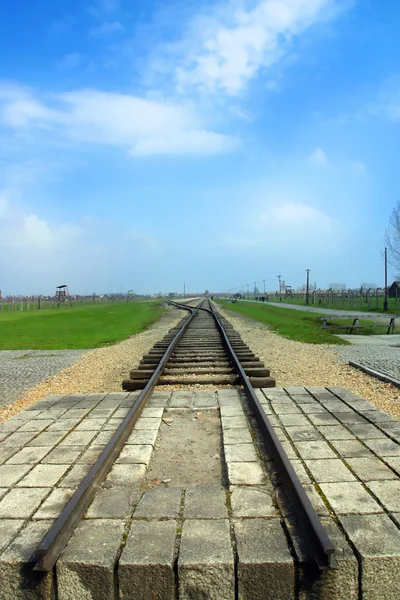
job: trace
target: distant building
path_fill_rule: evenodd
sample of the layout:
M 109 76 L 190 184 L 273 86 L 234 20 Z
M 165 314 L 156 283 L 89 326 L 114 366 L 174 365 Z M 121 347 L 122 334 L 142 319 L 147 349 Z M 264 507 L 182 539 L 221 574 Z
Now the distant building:
M 400 281 L 394 281 L 388 289 L 388 297 L 390 298 L 394 298 L 399 297 L 400 299 Z

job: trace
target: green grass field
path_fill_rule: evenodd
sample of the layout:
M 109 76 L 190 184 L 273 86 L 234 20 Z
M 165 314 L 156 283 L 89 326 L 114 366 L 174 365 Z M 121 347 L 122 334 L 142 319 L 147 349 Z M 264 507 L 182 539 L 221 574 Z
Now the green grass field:
M 309 313 L 267 305 L 243 302 L 239 302 L 234 304 L 224 301 L 219 302 L 226 309 L 243 315 L 261 322 L 269 326 L 271 330 L 286 338 L 298 341 L 315 344 L 347 344 L 347 342 L 333 335 L 325 330 L 321 329 L 321 324 L 317 319 L 318 316 L 323 316 L 316 313 Z
M 157 301 L 148 302 L 133 302 L 78 306 L 55 309 L 20 312 L 0 312 L 0 350 L 6 350 L 37 349 L 44 350 L 97 348 L 111 345 L 141 331 L 159 319 L 164 310 L 161 302 Z
M 375 296 L 371 296 L 368 304 L 365 298 L 359 297 L 355 299 L 351 298 L 340 298 L 332 300 L 331 298 L 322 298 L 320 305 L 318 297 L 313 305 L 311 296 L 310 298 L 310 306 L 323 310 L 325 308 L 333 309 L 339 311 L 348 311 L 350 310 L 359 312 L 384 313 L 384 298 L 381 296 L 378 297 L 378 303 Z M 400 314 L 400 300 L 396 302 L 396 298 L 388 298 L 388 313 Z M 305 305 L 305 297 L 284 297 L 284 294 L 282 297 L 282 303 L 301 305 Z M 279 296 L 278 298 L 273 295 L 269 295 L 270 302 L 279 302 Z

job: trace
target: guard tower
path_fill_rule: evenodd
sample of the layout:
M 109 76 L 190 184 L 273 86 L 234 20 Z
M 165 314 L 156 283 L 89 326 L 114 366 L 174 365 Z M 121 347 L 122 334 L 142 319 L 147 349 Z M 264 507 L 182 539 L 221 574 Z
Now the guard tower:
M 68 287 L 67 285 L 61 285 L 56 287 L 55 302 L 58 309 L 60 306 L 60 304 L 64 304 L 64 303 L 72 307 L 72 303 L 71 298 L 69 294 Z

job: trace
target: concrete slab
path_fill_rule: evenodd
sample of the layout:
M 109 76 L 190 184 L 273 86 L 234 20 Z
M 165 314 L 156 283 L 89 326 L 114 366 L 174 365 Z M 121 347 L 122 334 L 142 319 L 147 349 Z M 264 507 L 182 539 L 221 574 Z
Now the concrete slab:
M 33 515 L 44 499 L 50 494 L 50 488 L 12 488 L 0 501 L 0 518 L 11 519 L 27 519 Z
M 223 436 L 224 444 L 252 444 L 252 438 L 248 428 L 228 429 L 223 429 Z
M 187 488 L 185 492 L 184 510 L 183 519 L 224 519 L 228 518 L 226 493 L 225 489 L 217 486 L 197 486 Z
M 86 514 L 86 519 L 124 519 L 131 515 L 134 507 L 137 503 L 139 499 L 138 493 L 128 487 L 117 487 L 113 488 L 104 488 L 98 491 L 93 501 L 89 507 Z
M 224 448 L 225 456 L 227 462 L 257 462 L 258 458 L 255 450 L 254 445 L 249 443 L 250 444 L 224 444 Z
M 182 488 L 154 488 L 145 492 L 141 498 L 134 513 L 134 518 L 173 518 L 175 519 L 179 517 L 182 495 Z
M 233 551 L 231 545 L 229 523 L 227 519 L 221 520 L 186 520 L 183 525 L 182 536 L 178 564 L 178 571 L 180 600 L 190 600 L 203 598 L 209 600 L 234 600 L 235 594 L 234 560 Z
M 288 544 L 279 519 L 264 519 L 256 518 L 235 520 L 234 525 L 238 554 L 238 596 L 240 600 L 288 600 L 295 598 L 295 568 Z
M 253 487 L 231 486 L 230 489 L 230 497 L 233 517 L 237 518 L 242 517 L 267 517 L 278 516 L 278 511 L 274 505 L 271 493 L 268 490 L 261 487 Z
M 341 460 L 335 458 L 333 459 L 309 460 L 305 460 L 305 464 L 312 474 L 317 483 L 330 482 L 341 482 L 356 481 L 356 478 Z M 355 459 L 359 461 L 363 459 Z
M 124 521 L 114 519 L 82 520 L 59 559 L 56 565 L 58 600 L 74 600 L 82 598 L 92 598 L 98 600 L 116 600 L 114 576 L 115 565 L 122 541 L 124 530 Z
M 118 566 L 120 599 L 152 600 L 156 598 L 160 600 L 175 600 L 175 577 L 174 570 L 177 521 L 171 520 L 169 521 L 133 521 Z
M 265 481 L 265 476 L 263 470 L 258 462 L 227 462 L 229 485 L 262 485 Z
M 332 507 L 337 515 L 353 513 L 355 514 L 370 513 L 379 513 L 384 511 L 367 491 L 361 483 L 355 482 L 341 482 L 339 483 L 321 483 L 320 487 L 326 499 Z
M 382 505 L 390 512 L 400 512 L 400 480 L 398 477 L 393 481 L 368 481 L 367 486 L 373 493 Z

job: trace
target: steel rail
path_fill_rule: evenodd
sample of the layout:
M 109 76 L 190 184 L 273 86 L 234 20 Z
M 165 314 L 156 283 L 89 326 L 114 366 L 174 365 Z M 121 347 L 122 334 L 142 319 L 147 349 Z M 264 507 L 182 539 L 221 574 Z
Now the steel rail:
M 156 385 L 176 345 L 191 321 L 196 314 L 199 307 L 195 307 L 188 319 L 182 326 L 166 350 L 153 374 L 124 419 L 92 467 L 48 531 L 40 543 L 34 555 L 35 565 L 33 569 L 37 571 L 50 571 L 53 567 L 62 551 L 67 544 L 74 531 L 112 465 L 122 449 L 142 411 L 146 401 Z
M 301 537 L 301 558 L 303 562 L 316 565 L 319 569 L 337 567 L 334 555 L 335 548 L 320 521 L 285 452 L 283 447 L 265 413 L 234 350 L 231 345 L 221 321 L 210 303 L 218 327 L 231 357 L 233 363 L 239 375 L 241 383 L 252 408 L 265 445 L 271 455 L 276 467 L 279 476 L 284 485 L 285 494 L 296 517 L 296 525 Z

